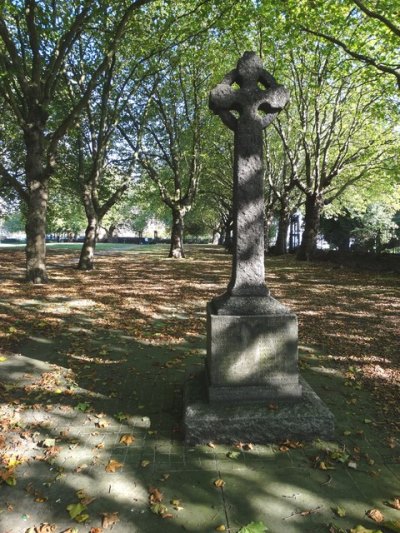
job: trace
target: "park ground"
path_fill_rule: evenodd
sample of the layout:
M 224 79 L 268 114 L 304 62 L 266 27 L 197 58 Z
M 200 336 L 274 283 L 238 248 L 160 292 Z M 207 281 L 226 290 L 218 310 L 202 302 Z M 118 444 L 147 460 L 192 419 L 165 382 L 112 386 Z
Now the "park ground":
M 205 352 L 205 303 L 225 289 L 230 273 L 230 257 L 220 247 L 188 246 L 187 260 L 169 260 L 164 246 L 99 246 L 95 270 L 86 273 L 76 269 L 79 250 L 73 245 L 49 247 L 48 261 L 51 284 L 36 286 L 23 283 L 23 249 L 0 249 L 1 298 L 0 303 L 0 533 L 86 533 L 206 532 L 210 531 L 292 533 L 400 531 L 400 432 L 399 275 L 356 271 L 323 263 L 299 263 L 293 257 L 267 258 L 267 281 L 273 295 L 297 313 L 299 320 L 299 359 L 300 371 L 336 416 L 336 433 L 334 441 L 295 442 L 290 440 L 264 445 L 249 442 L 218 444 L 218 437 L 203 446 L 191 447 L 184 444 L 182 430 L 182 389 L 186 377 L 203 363 Z M 268 403 L 265 409 L 276 409 L 280 406 Z

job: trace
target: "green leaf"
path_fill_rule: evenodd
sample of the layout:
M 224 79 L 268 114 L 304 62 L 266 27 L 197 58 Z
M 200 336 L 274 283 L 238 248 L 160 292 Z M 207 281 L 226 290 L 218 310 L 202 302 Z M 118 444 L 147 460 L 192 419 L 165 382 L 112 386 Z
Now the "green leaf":
M 339 506 L 337 506 L 334 510 L 335 514 L 340 517 L 345 517 L 346 515 L 346 511 L 343 507 Z
M 114 415 L 114 416 L 117 421 L 122 422 L 125 420 L 127 420 L 128 416 L 125 414 L 121 412 L 119 412 Z
M 240 529 L 238 533 L 263 533 L 268 530 L 264 523 L 260 522 L 252 522 L 244 526 Z
M 368 529 L 361 525 L 359 525 L 354 528 L 350 530 L 350 533 L 384 533 L 380 530 L 374 530 Z
M 227 453 L 227 457 L 231 459 L 238 459 L 240 456 L 240 452 L 236 451 L 231 451 Z
M 11 477 L 8 477 L 5 481 L 7 485 L 11 486 L 15 486 L 17 482 L 15 477 L 13 476 L 9 476 Z
M 71 519 L 77 519 L 78 516 L 85 511 L 86 511 L 87 507 L 83 504 L 79 502 L 80 503 L 73 504 L 69 504 L 66 508 L 70 515 Z
M 158 515 L 162 515 L 168 512 L 168 508 L 164 505 L 160 503 L 155 503 L 150 506 L 151 513 L 152 512 Z
M 76 405 L 75 409 L 81 411 L 81 412 L 85 412 L 90 408 L 90 404 L 87 402 L 81 402 Z
M 85 513 L 82 513 L 75 517 L 75 521 L 79 523 L 83 523 L 87 521 L 89 518 L 89 514 Z

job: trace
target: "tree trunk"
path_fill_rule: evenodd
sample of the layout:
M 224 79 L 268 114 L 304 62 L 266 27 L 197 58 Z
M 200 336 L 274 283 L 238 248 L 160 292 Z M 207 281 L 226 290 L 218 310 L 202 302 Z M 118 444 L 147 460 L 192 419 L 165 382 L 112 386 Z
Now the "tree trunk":
M 264 252 L 268 252 L 270 245 L 271 235 L 270 235 L 273 219 L 274 218 L 272 209 L 267 209 L 265 214 L 264 223 Z
M 48 283 L 48 278 L 46 268 L 46 219 L 48 192 L 47 191 L 47 185 L 39 182 L 31 182 L 31 188 L 29 201 L 27 206 L 26 233 L 26 280 L 35 284 Z
M 37 128 L 30 131 L 25 134 L 26 155 L 25 166 L 26 180 L 28 191 L 26 229 L 26 280 L 35 284 L 48 283 L 48 278 L 46 268 L 46 220 L 48 197 L 48 172 L 44 169 L 43 164 L 44 157 L 43 154 L 43 133 Z
M 81 251 L 80 257 L 78 265 L 78 269 L 83 270 L 92 270 L 94 267 L 94 259 L 95 249 L 97 241 L 97 233 L 99 225 L 99 221 L 95 215 L 90 215 L 92 216 L 88 216 L 88 224 L 85 232 L 85 236 Z
M 170 258 L 177 258 L 177 259 L 185 257 L 183 245 L 184 218 L 184 212 L 180 209 L 173 209 L 172 212 L 173 219 L 171 235 L 171 245 L 169 255 Z
M 290 222 L 290 214 L 288 209 L 286 206 L 282 206 L 279 214 L 278 231 L 277 238 L 275 246 L 275 253 L 278 255 L 283 255 L 287 253 L 287 239 Z
M 317 243 L 317 238 L 320 222 L 320 216 L 323 205 L 323 199 L 321 195 L 315 193 L 306 197 L 305 206 L 304 229 L 300 246 L 297 255 L 297 259 L 305 261 L 309 261 L 312 257 L 315 251 Z
M 218 245 L 220 241 L 221 235 L 221 233 L 220 228 L 216 229 L 216 227 L 213 231 L 212 244 L 214 245 Z

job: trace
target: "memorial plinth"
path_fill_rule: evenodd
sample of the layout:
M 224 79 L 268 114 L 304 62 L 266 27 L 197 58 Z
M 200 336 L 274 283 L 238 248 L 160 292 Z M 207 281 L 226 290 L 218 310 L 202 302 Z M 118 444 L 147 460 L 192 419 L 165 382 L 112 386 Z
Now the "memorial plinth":
M 234 133 L 233 204 L 234 223 L 233 242 L 232 275 L 225 293 L 209 302 L 207 309 L 207 358 L 204 371 L 186 383 L 184 424 L 186 442 L 191 443 L 207 442 L 211 440 L 224 442 L 250 440 L 254 442 L 270 442 L 285 438 L 312 438 L 319 435 L 326 438 L 333 435 L 333 416 L 309 386 L 300 381 L 298 369 L 298 341 L 297 316 L 271 296 L 265 283 L 264 250 L 263 129 L 267 127 L 289 100 L 288 92 L 264 69 L 260 58 L 252 52 L 246 52 L 233 70 L 210 92 L 210 108 Z M 268 399 L 279 403 L 279 415 L 268 413 L 265 403 Z M 234 116 L 233 111 L 238 112 L 239 117 Z

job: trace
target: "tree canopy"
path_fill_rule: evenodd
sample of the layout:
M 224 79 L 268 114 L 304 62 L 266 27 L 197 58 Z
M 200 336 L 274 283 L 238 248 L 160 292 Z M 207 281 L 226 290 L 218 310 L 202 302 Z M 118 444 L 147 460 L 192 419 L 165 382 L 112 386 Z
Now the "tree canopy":
M 335 216 L 345 212 L 359 216 L 371 209 L 377 198 L 391 197 L 391 212 L 398 210 L 399 112 L 400 65 L 398 61 L 400 31 L 393 2 L 356 0 L 274 1 L 195 0 L 171 2 L 164 0 L 85 1 L 4 0 L 0 17 L 0 189 L 3 207 L 19 205 L 27 230 L 27 280 L 35 282 L 46 282 L 45 236 L 57 227 L 86 229 L 86 236 L 79 267 L 92 269 L 95 245 L 103 220 L 115 220 L 116 213 L 125 213 L 133 207 L 119 209 L 116 204 L 136 198 L 141 205 L 133 208 L 135 213 L 154 211 L 170 213 L 171 257 L 183 257 L 183 231 L 186 214 L 192 231 L 218 232 L 229 242 L 232 220 L 231 172 L 232 166 L 232 137 L 208 110 L 207 99 L 210 90 L 232 69 L 243 51 L 254 50 L 262 57 L 266 68 L 291 92 L 291 102 L 265 137 L 265 198 L 266 220 L 279 219 L 277 250 L 286 251 L 287 230 L 291 215 L 301 209 L 306 219 L 300 256 L 309 257 L 315 245 L 320 215 Z

